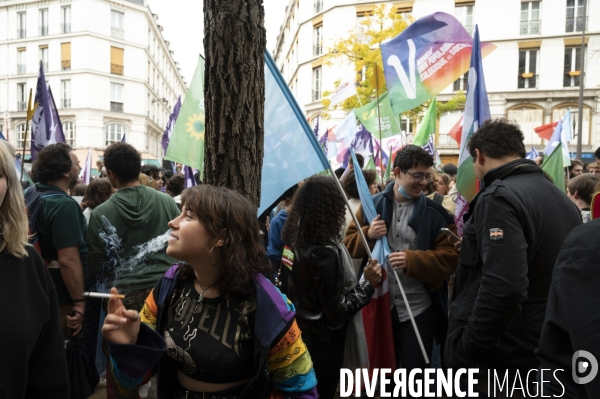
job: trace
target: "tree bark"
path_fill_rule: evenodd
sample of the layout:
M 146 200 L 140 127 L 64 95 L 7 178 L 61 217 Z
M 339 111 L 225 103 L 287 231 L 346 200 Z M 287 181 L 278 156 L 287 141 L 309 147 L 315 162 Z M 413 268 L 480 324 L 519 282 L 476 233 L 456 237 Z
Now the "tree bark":
M 239 191 L 258 207 L 260 200 L 262 163 L 264 150 L 264 53 L 266 46 L 266 32 L 264 26 L 263 0 L 204 0 L 204 24 L 205 28 L 204 47 L 206 56 L 205 79 L 205 105 L 206 125 L 204 171 L 204 179 L 206 184 L 222 186 Z

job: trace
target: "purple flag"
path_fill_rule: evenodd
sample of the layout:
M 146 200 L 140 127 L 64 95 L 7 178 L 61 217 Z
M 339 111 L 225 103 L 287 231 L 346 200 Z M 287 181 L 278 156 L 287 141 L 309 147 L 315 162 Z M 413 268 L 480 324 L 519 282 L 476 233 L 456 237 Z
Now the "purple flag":
M 185 188 L 189 188 L 195 186 L 196 182 L 194 177 L 194 173 L 192 167 L 188 166 L 184 166 L 184 174 Z
M 366 157 L 374 153 L 373 137 L 363 124 L 359 124 L 356 135 L 349 148 L 362 155 Z M 347 167 L 350 156 L 350 151 L 346 150 L 343 154 L 343 160 L 337 160 L 343 163 L 344 167 Z
M 62 126 L 52 95 L 51 90 L 47 89 L 42 62 L 40 62 L 40 67 L 35 96 L 35 101 L 38 105 L 32 120 L 31 155 L 32 162 L 36 160 L 39 151 L 47 145 L 65 141 L 64 135 L 62 130 Z
M 1 131 L 0 132 L 0 140 L 5 140 L 6 142 L 6 139 L 3 135 Z
M 92 148 L 90 148 L 83 168 L 82 170 L 82 174 L 81 178 L 83 183 L 88 184 L 90 183 L 91 175 L 92 152 Z
M 435 159 L 435 146 L 433 140 L 433 135 L 430 135 L 429 140 L 426 144 L 421 147 L 424 149 Z
M 121 142 L 126 143 L 126 134 L 123 134 L 123 136 Z
M 171 115 L 168 122 L 162 139 L 163 155 L 166 155 L 167 150 L 171 137 L 181 106 L 181 97 L 179 97 L 177 102 L 174 107 Z

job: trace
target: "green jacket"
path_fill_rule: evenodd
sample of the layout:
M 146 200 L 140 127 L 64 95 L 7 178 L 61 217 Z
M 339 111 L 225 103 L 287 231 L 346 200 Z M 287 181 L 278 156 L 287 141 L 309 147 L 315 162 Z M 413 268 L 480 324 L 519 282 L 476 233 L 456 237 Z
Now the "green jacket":
M 95 208 L 91 214 L 88 230 L 88 246 L 89 250 L 88 263 L 90 274 L 107 278 L 109 286 L 116 286 L 120 292 L 129 292 L 143 289 L 152 288 L 167 270 L 176 260 L 165 253 L 166 244 L 160 251 L 139 258 L 134 262 L 126 262 L 139 252 L 137 246 L 144 244 L 168 231 L 168 222 L 176 218 L 180 212 L 174 200 L 169 196 L 146 186 L 140 185 L 134 187 L 119 189 L 109 200 Z M 118 249 L 113 248 L 109 259 L 105 242 L 100 233 L 109 233 L 103 223 L 103 216 L 116 229 L 116 234 L 121 241 Z

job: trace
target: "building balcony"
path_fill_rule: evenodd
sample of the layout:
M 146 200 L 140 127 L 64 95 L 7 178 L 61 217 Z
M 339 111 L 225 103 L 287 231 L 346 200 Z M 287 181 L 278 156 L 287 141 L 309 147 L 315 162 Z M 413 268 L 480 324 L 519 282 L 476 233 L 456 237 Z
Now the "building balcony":
M 63 99 L 62 102 L 62 108 L 71 108 L 71 100 L 70 98 L 68 99 Z
M 111 112 L 123 112 L 123 103 L 115 102 L 111 101 L 110 104 L 110 108 Z
M 318 44 L 313 46 L 313 56 L 319 56 L 323 54 L 323 49 L 322 44 Z
M 25 101 L 18 101 L 17 104 L 17 111 L 25 111 L 27 110 L 27 106 Z
M 26 38 L 26 29 L 17 29 L 17 39 L 22 39 Z
M 61 24 L 61 33 L 65 34 L 67 33 L 71 33 L 71 24 Z
M 115 28 L 111 28 L 111 37 L 122 40 L 124 39 L 124 31 L 123 29 Z
M 41 36 L 45 36 L 49 35 L 49 30 L 48 26 L 40 26 L 39 29 L 39 35 Z
M 583 17 L 567 17 L 566 19 L 565 30 L 566 33 L 573 32 L 580 32 L 584 30 L 584 24 L 587 31 L 587 17 L 585 18 L 585 22 Z
M 17 67 L 17 73 L 18 75 L 22 75 L 26 73 L 26 64 L 18 64 Z
M 521 89 L 534 89 L 538 88 L 538 75 L 531 73 L 525 73 L 518 75 L 518 88 Z
M 520 35 L 539 35 L 541 32 L 541 20 L 533 20 L 531 21 L 521 21 L 520 24 Z
M 316 0 L 314 4 L 314 12 L 315 14 L 319 13 L 323 11 L 323 1 L 321 0 Z
M 110 73 L 112 74 L 123 75 L 124 71 L 124 67 L 121 65 L 115 64 L 111 64 L 111 69 Z
M 61 68 L 63 71 L 67 71 L 71 69 L 71 60 L 64 60 L 62 61 L 61 62 Z
M 322 97 L 321 98 L 322 94 L 321 89 L 313 89 L 312 92 L 312 101 L 315 102 L 320 101 Z

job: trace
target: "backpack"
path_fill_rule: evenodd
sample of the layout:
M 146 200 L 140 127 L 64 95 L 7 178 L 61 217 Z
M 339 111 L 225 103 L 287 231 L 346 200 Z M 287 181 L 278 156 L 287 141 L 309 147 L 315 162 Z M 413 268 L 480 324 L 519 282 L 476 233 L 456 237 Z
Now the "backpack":
M 26 190 L 24 195 L 28 217 L 29 230 L 28 235 L 29 244 L 33 246 L 42 257 L 42 254 L 37 235 L 37 229 L 36 225 L 42 206 L 42 200 L 48 197 L 61 195 L 68 196 L 64 191 L 54 190 L 50 190 L 42 192 L 37 191 L 37 187 L 33 185 Z M 47 262 L 44 258 L 44 262 L 47 263 Z
M 442 204 L 444 199 L 444 195 L 440 194 L 436 192 L 433 197 L 432 200 L 437 203 L 441 205 Z

